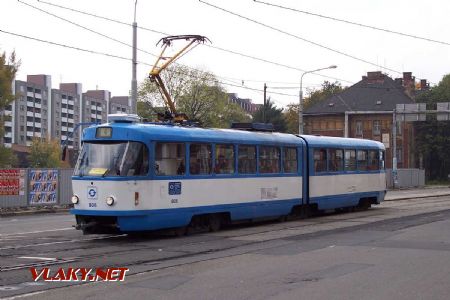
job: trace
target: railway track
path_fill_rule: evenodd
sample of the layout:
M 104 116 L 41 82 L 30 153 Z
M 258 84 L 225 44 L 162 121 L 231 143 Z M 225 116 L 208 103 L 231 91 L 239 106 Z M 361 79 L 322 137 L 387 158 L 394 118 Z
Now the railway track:
M 284 222 L 265 222 L 243 226 L 232 226 L 216 233 L 196 234 L 176 239 L 172 236 L 155 234 L 141 237 L 130 237 L 126 235 L 90 236 L 83 236 L 77 231 L 61 230 L 33 231 L 16 234 L 5 234 L 0 236 L 0 258 L 2 262 L 0 270 L 0 297 L 17 295 L 64 286 L 70 283 L 49 286 L 48 284 L 38 285 L 33 283 L 28 268 L 33 267 L 99 267 L 126 266 L 130 268 L 130 275 L 198 261 L 239 254 L 265 247 L 268 242 L 288 243 L 289 238 L 307 237 L 312 234 L 323 234 L 341 229 L 344 230 L 373 223 L 436 213 L 450 209 L 450 196 L 426 199 L 417 199 L 390 201 L 366 211 L 351 213 L 334 213 L 314 218 Z

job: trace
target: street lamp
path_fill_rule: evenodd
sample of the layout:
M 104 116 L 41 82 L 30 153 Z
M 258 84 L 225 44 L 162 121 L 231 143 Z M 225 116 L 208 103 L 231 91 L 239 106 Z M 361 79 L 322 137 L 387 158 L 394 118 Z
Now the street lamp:
M 323 68 L 321 68 L 309 71 L 305 71 L 301 76 L 300 81 L 299 102 L 299 134 L 303 134 L 303 99 L 302 84 L 303 76 L 309 73 L 311 73 L 323 70 L 330 69 L 334 69 L 338 67 L 335 65 L 331 65 L 331 66 Z

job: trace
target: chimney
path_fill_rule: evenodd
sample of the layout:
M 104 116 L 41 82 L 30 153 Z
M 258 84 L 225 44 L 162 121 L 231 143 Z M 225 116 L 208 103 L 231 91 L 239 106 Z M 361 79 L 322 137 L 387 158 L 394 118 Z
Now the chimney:
M 403 72 L 403 79 L 406 81 L 408 81 L 412 79 L 412 72 Z
M 415 78 L 416 77 L 412 76 L 412 72 L 403 72 L 403 86 L 407 89 L 409 89 L 414 90 L 415 88 Z
M 384 76 L 381 71 L 375 71 L 373 72 L 367 72 L 367 77 L 365 76 L 363 76 L 363 80 L 366 80 L 366 82 L 371 83 L 382 83 L 384 79 Z
M 421 79 L 420 82 L 420 90 L 428 90 L 429 88 L 429 84 L 428 84 L 426 79 Z
M 395 80 L 395 84 L 396 83 L 401 86 L 403 85 L 403 78 L 395 78 L 394 82 Z

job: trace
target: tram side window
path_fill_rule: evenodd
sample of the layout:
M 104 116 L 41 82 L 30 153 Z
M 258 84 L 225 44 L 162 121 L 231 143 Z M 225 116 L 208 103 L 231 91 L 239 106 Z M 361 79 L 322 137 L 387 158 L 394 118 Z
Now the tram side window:
M 383 170 L 385 169 L 385 151 L 381 150 L 379 153 L 380 163 L 380 169 Z
M 285 147 L 284 150 L 284 158 L 283 162 L 284 172 L 287 173 L 296 173 L 297 171 L 297 149 L 292 147 Z
M 215 173 L 218 174 L 233 174 L 234 172 L 234 149 L 233 145 L 231 145 L 217 144 L 215 148 Z
M 256 172 L 256 146 L 243 145 L 239 145 L 238 152 L 238 172 L 241 174 L 255 174 Z
M 316 173 L 319 172 L 326 172 L 327 170 L 327 150 L 323 148 L 319 149 L 314 149 L 313 156 L 314 154 L 314 170 Z
M 354 150 L 345 150 L 345 162 L 344 167 L 346 171 L 355 171 L 356 169 L 356 151 Z
M 280 171 L 280 149 L 277 147 L 264 146 L 260 146 L 259 151 L 259 172 L 262 173 L 279 173 Z
M 342 149 L 329 149 L 329 171 L 333 171 L 334 172 L 338 171 L 342 171 L 344 166 L 343 167 L 344 153 Z
M 359 171 L 366 171 L 368 167 L 367 151 L 363 150 L 357 150 L 357 167 Z
M 380 163 L 379 162 L 379 154 L 378 150 L 369 150 L 368 155 L 368 170 L 378 170 L 379 168 Z
M 155 162 L 155 171 L 156 175 L 185 175 L 185 144 L 181 143 L 156 143 Z
M 211 145 L 207 144 L 191 144 L 190 147 L 190 161 L 189 159 L 190 166 L 189 170 L 191 175 L 211 174 L 212 168 L 212 149 Z

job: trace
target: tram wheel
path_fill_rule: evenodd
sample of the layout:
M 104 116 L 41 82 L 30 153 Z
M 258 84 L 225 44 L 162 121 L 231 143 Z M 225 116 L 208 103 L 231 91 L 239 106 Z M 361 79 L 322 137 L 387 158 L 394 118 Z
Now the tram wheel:
M 174 231 L 175 236 L 180 237 L 185 236 L 187 233 L 187 228 L 186 226 L 182 226 L 182 227 L 175 228 Z
M 209 219 L 209 231 L 212 232 L 216 232 L 220 230 L 222 224 L 220 216 L 216 215 L 211 215 Z

